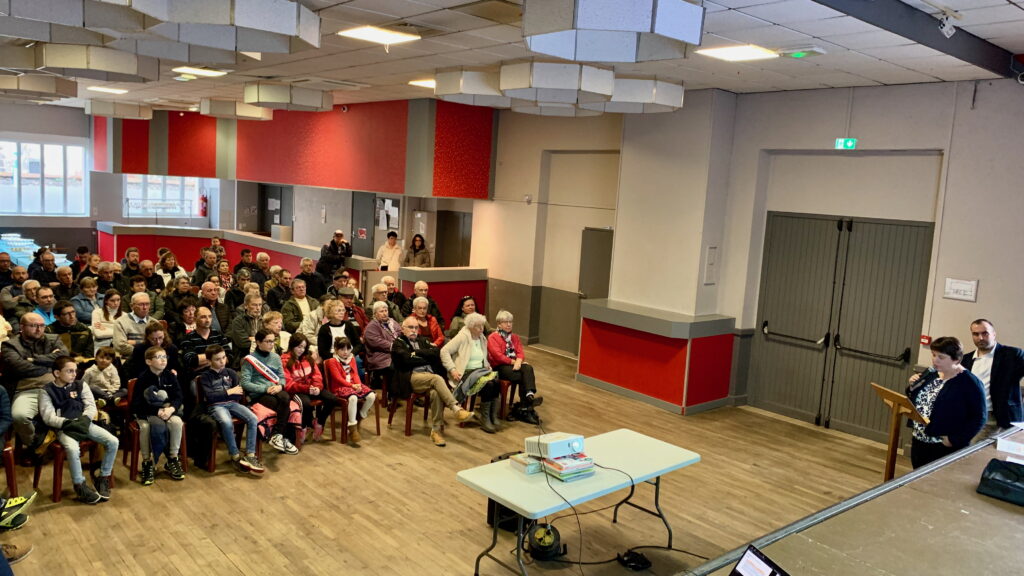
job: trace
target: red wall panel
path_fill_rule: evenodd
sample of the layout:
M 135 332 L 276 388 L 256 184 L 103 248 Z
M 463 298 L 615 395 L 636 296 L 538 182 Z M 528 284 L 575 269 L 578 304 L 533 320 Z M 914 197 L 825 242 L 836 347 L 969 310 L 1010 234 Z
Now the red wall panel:
M 210 240 L 206 238 L 182 237 L 170 235 L 125 234 L 116 236 L 116 244 L 112 243 L 109 257 L 101 252 L 104 259 L 112 259 L 115 255 L 117 260 L 123 257 L 125 250 L 130 247 L 139 248 L 141 258 L 156 261 L 157 250 L 165 246 L 175 253 L 179 264 L 190 272 L 200 258 L 200 249 L 210 245 Z M 246 244 L 224 239 L 222 243 L 225 248 L 226 257 L 233 266 L 240 260 L 240 254 L 243 247 L 252 249 L 254 255 L 262 251 L 270 256 L 271 265 L 281 265 L 296 275 L 301 272 L 300 265 L 301 257 L 291 255 L 272 250 L 259 249 Z M 102 250 L 103 242 L 101 233 L 100 245 Z
M 106 117 L 92 116 L 93 132 L 92 148 L 93 164 L 93 170 L 98 171 L 110 171 L 110 161 L 108 153 L 108 120 Z
M 583 375 L 677 405 L 682 407 L 684 382 L 686 368 L 687 340 L 668 338 L 584 318 L 582 322 L 579 358 L 579 372 Z
M 487 280 L 475 280 L 473 281 L 438 282 L 429 282 L 429 289 L 428 293 L 437 303 L 446 324 L 442 329 L 447 330 L 455 308 L 463 296 L 472 296 L 477 304 L 479 313 L 485 313 L 493 328 L 494 324 L 493 318 L 497 310 L 489 311 L 486 307 Z M 414 283 L 402 280 L 402 293 L 412 298 Z
M 731 333 L 714 336 L 694 339 L 690 341 L 691 351 L 691 359 L 686 388 L 686 406 L 692 406 L 728 397 L 731 372 L 734 338 Z
M 237 121 L 237 178 L 242 180 L 317 186 L 392 193 L 404 193 L 407 137 L 408 104 L 405 100 L 347 105 L 348 111 L 343 113 L 340 107 L 322 113 L 276 111 L 272 122 Z
M 97 231 L 97 251 L 103 261 L 114 261 L 113 257 L 115 252 L 114 246 L 115 238 L 112 234 L 100 231 Z
M 126 119 L 122 121 L 121 133 L 122 137 L 121 146 L 121 172 L 133 174 L 149 174 L 149 130 L 150 122 L 146 120 L 132 120 Z
M 217 119 L 196 113 L 186 112 L 169 112 L 168 117 L 168 138 L 167 147 L 168 175 L 201 177 L 216 178 Z
M 490 108 L 465 105 L 440 101 L 436 103 L 433 196 L 484 199 L 488 198 L 490 181 L 494 110 Z

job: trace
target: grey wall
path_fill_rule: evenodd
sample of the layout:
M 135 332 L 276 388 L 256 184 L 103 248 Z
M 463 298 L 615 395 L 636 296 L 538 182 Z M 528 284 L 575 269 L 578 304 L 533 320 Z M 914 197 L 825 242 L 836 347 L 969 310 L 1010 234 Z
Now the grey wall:
M 540 313 L 541 287 L 512 282 L 491 277 L 488 282 L 487 311 L 487 316 L 492 319 L 499 310 L 506 309 L 514 315 L 514 331 L 531 344 L 538 341 L 540 326 Z
M 238 230 L 252 232 L 258 228 L 258 215 L 257 210 L 259 195 L 258 183 L 242 181 L 238 181 L 235 190 L 235 228 Z
M 48 105 L 44 106 L 17 104 L 0 103 L 0 132 L 13 132 L 85 138 L 89 138 L 89 117 L 84 114 L 82 109 L 68 107 Z
M 293 210 L 294 224 L 293 239 L 296 243 L 316 246 L 330 241 L 334 230 L 339 229 L 344 231 L 347 239 L 351 239 L 352 215 L 352 193 L 348 190 L 295 186 L 293 190 Z M 322 218 L 322 210 L 326 212 L 326 222 Z

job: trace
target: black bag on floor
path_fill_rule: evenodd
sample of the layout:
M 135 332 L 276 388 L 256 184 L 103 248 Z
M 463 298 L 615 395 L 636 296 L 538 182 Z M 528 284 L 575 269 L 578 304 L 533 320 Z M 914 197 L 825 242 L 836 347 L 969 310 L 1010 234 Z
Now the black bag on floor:
M 209 461 L 211 438 L 219 426 L 211 415 L 197 412 L 188 422 L 187 429 L 188 453 L 196 467 L 205 470 Z
M 993 458 L 988 464 L 982 474 L 981 479 L 976 492 L 1008 502 L 1024 506 L 1024 465 Z
M 520 515 L 501 504 L 491 499 L 488 499 L 486 517 L 488 526 L 493 526 L 495 521 L 498 520 L 498 527 L 503 530 L 514 533 L 516 532 Z M 521 451 L 515 451 L 502 454 L 492 458 L 491 463 L 506 460 L 512 456 L 521 453 Z

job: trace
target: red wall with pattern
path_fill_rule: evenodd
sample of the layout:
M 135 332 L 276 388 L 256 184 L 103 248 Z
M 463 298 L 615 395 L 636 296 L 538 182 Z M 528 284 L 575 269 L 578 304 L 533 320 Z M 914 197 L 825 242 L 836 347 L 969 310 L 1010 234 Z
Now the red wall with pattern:
M 134 120 L 124 119 L 121 124 L 122 142 L 121 147 L 121 172 L 133 174 L 149 174 L 149 134 L 150 122 L 146 120 Z
M 168 116 L 168 126 L 167 159 L 168 175 L 216 178 L 217 134 L 217 119 L 192 112 L 170 112 Z
M 494 117 L 495 111 L 487 107 L 470 106 L 442 101 L 436 101 L 433 196 L 484 199 L 488 198 L 491 175 L 491 160 Z

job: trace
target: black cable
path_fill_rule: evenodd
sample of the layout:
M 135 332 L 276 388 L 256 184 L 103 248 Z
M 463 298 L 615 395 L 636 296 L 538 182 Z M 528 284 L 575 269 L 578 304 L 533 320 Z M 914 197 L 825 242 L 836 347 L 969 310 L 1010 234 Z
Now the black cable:
M 576 519 L 579 533 L 579 550 L 577 564 L 580 570 L 581 576 L 585 576 L 583 569 L 582 559 L 583 547 L 583 536 L 582 525 L 579 517 L 580 515 L 574 506 L 560 493 L 553 487 L 550 481 L 550 475 L 544 470 L 542 470 L 549 489 L 557 495 L 570 507 Z M 537 420 L 537 426 L 542 435 L 546 433 L 539 418 Z
M 709 560 L 709 558 L 686 550 L 672 547 L 653 545 L 642 545 L 628 549 L 627 552 L 630 552 L 641 549 L 658 549 L 678 552 L 692 556 L 705 561 Z

